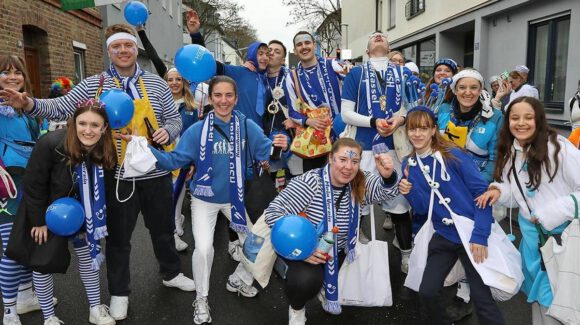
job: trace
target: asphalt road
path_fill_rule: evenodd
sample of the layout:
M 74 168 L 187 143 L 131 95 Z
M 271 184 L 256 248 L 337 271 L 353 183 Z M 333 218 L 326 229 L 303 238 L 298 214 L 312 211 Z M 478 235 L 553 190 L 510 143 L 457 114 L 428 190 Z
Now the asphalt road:
M 191 306 L 196 294 L 163 287 L 148 234 L 141 219 L 137 226 L 132 240 L 133 248 L 131 263 L 132 281 L 128 319 L 117 323 L 125 325 L 168 324 L 193 324 L 192 317 L 193 310 Z M 214 324 L 288 324 L 288 308 L 283 291 L 283 280 L 274 275 L 268 287 L 260 292 L 256 298 L 245 298 L 226 291 L 227 276 L 235 269 L 236 263 L 231 260 L 227 252 L 228 237 L 225 220 L 218 221 L 215 237 L 215 259 L 212 271 L 209 301 Z M 400 253 L 394 248 L 389 251 L 391 279 L 393 291 L 394 303 L 392 307 L 376 308 L 366 308 L 344 307 L 341 316 L 334 316 L 324 313 L 318 301 L 313 299 L 307 306 L 307 324 L 423 324 L 421 309 L 417 301 L 401 301 L 398 294 L 404 279 L 400 272 Z M 67 275 L 55 275 L 55 295 L 59 300 L 56 310 L 57 316 L 67 324 L 88 324 L 89 308 L 78 273 L 74 256 Z M 508 324 L 529 324 L 531 320 L 531 308 L 521 293 L 511 300 L 499 304 Z M 186 232 L 183 238 L 191 247 L 182 255 L 182 271 L 191 278 L 191 258 L 193 243 L 190 222 L 189 209 L 184 209 L 186 216 Z M 384 213 L 377 213 L 377 234 L 379 239 L 391 242 L 394 235 L 393 231 L 386 232 L 381 228 L 384 218 Z M 42 324 L 42 316 L 39 311 L 20 316 L 23 324 Z M 106 267 L 102 267 L 102 302 L 109 304 L 109 295 L 106 288 Z M 479 324 L 473 315 L 455 324 Z M 450 299 L 455 293 L 453 287 L 445 290 L 445 299 Z

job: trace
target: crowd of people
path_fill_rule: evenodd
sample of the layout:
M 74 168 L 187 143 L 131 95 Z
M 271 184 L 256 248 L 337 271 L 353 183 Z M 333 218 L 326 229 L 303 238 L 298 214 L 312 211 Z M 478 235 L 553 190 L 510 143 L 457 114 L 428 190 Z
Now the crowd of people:
M 387 216 L 382 228 L 395 230 L 394 246 L 401 252 L 400 272 L 418 278 L 416 290 L 432 324 L 451 324 L 471 313 L 473 304 L 481 324 L 506 324 L 497 302 L 496 290 L 481 271 L 493 250 L 492 227 L 508 214 L 502 207 L 519 207 L 520 247 L 523 282 L 518 284 L 532 306 L 532 324 L 560 324 L 559 320 L 547 314 L 554 297 L 538 246 L 542 234 L 561 235 L 574 215 L 574 197 L 580 198 L 580 154 L 576 137 L 574 145 L 549 126 L 537 89 L 528 83 L 528 67 L 516 66 L 509 73 L 487 79 L 476 69 L 459 66 L 452 58 L 441 58 L 435 62 L 431 77 L 416 98 L 405 84 L 407 79 L 421 76 L 417 65 L 390 48 L 386 35 L 376 31 L 368 37 L 366 62 L 359 65 L 317 56 L 314 35 L 303 30 L 294 36 L 292 47 L 300 62 L 292 70 L 284 65 L 288 47 L 278 40 L 250 44 L 243 67 L 216 62 L 216 76 L 203 83 L 189 83 L 176 68 L 165 66 L 143 29 L 117 23 L 105 29 L 106 47 L 111 63 L 107 70 L 73 84 L 68 78 L 59 78 L 52 86 L 50 99 L 30 98 L 30 81 L 23 58 L 15 55 L 0 57 L 0 167 L 7 172 L 2 182 L 9 192 L 1 198 L 0 233 L 4 253 L 0 262 L 0 285 L 4 308 L 3 325 L 20 325 L 19 314 L 41 309 L 45 325 L 63 323 L 56 315 L 52 273 L 66 273 L 70 262 L 69 241 L 73 244 L 89 306 L 89 323 L 108 325 L 127 318 L 130 293 L 131 236 L 140 213 L 144 217 L 164 286 L 197 292 L 193 304 L 193 323 L 211 323 L 209 287 L 214 255 L 213 241 L 217 218 L 222 214 L 230 222 L 229 253 L 239 264 L 226 282 L 226 290 L 250 298 L 260 293 L 245 263 L 243 245 L 257 219 L 246 214 L 245 183 L 267 173 L 279 193 L 262 213 L 269 228 L 286 215 L 304 215 L 316 228 L 328 231 L 337 228 L 335 245 L 327 253 L 317 250 L 303 261 L 285 260 L 289 325 L 306 324 L 306 302 L 318 296 L 326 313 L 341 314 L 337 269 L 357 259 L 356 246 L 368 243 L 360 222 L 372 216 L 373 203 L 380 205 Z M 51 203 L 63 197 L 74 197 L 84 206 L 84 226 L 71 238 L 56 235 L 47 227 L 44 216 Z M 120 89 L 133 100 L 135 112 L 129 126 L 113 130 L 99 95 L 111 89 Z M 189 188 L 194 244 L 191 280 L 182 273 L 179 252 L 185 250 L 182 207 Z M 131 142 L 145 136 L 155 167 L 137 176 L 131 175 L 125 157 Z M 440 297 L 446 278 L 459 260 L 464 275 L 457 278 L 457 295 L 452 305 L 444 306 Z M 191 11 L 186 22 L 193 44 L 204 45 L 199 16 Z M 110 305 L 101 304 L 99 274 L 102 262 L 106 262 Z M 142 70 L 137 62 L 139 37 L 158 74 Z M 570 103 L 571 123 L 580 125 L 579 94 Z M 457 216 L 470 220 L 471 229 L 458 227 L 453 220 Z M 431 236 L 421 242 L 415 240 L 426 233 L 431 228 Z M 417 264 L 419 252 L 425 252 L 422 265 Z

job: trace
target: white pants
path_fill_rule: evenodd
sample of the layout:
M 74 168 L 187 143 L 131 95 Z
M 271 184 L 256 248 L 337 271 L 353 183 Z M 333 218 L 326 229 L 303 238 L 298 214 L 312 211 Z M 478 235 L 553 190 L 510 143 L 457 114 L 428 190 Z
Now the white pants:
M 208 296 L 211 270 L 213 262 L 214 254 L 213 242 L 218 213 L 221 211 L 231 222 L 231 207 L 230 203 L 220 204 L 205 202 L 192 196 L 191 206 L 192 212 L 192 230 L 195 243 L 195 247 L 192 258 L 192 268 L 197 294 L 206 297 Z M 250 272 L 246 270 L 242 263 L 239 263 L 233 274 L 239 278 L 248 285 L 252 285 L 253 281 L 253 277 Z M 246 235 L 238 233 L 241 245 L 244 242 Z M 246 215 L 246 222 L 251 229 L 251 222 Z
M 382 207 L 383 211 L 389 212 L 397 214 L 401 214 L 410 211 L 410 206 L 405 197 L 401 194 L 392 199 L 386 201 L 382 203 Z M 361 159 L 360 168 L 361 170 L 370 172 L 376 175 L 380 176 L 375 163 L 375 159 L 372 151 L 363 151 Z M 398 158 L 396 154 L 395 150 L 390 150 L 388 153 L 391 158 L 392 158 L 396 172 L 400 175 L 402 175 L 401 167 L 401 163 Z M 365 206 L 362 211 L 362 215 L 368 215 L 370 212 L 370 206 Z

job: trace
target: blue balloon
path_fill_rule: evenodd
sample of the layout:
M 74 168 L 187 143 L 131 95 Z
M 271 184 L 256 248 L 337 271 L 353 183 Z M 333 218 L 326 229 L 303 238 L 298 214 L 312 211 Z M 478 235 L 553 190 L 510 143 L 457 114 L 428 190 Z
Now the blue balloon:
M 271 240 L 274 248 L 277 253 L 284 258 L 291 260 L 303 260 L 311 256 L 314 252 L 317 246 L 318 241 L 318 237 L 314 226 L 307 218 L 294 215 L 287 215 L 278 220 L 273 226 L 271 234 Z
M 335 134 L 338 136 L 345 130 L 346 126 L 346 125 L 341 116 L 341 114 L 338 114 L 333 120 L 333 124 L 332 128 Z
M 148 17 L 148 9 L 144 3 L 137 1 L 132 1 L 126 5 L 124 9 L 124 16 L 127 22 L 134 26 L 143 25 L 147 21 Z
M 111 129 L 119 129 L 124 127 L 129 124 L 134 114 L 134 105 L 133 101 L 129 95 L 120 89 L 111 89 L 100 95 L 99 100 L 104 103 Z
M 50 231 L 59 236 L 70 236 L 78 232 L 84 222 L 85 218 L 84 210 L 81 204 L 73 198 L 66 197 L 55 200 L 47 209 L 45 217 L 47 227 Z
M 216 62 L 211 52 L 204 47 L 196 44 L 189 44 L 178 50 L 175 56 L 175 64 L 178 71 L 184 78 L 191 82 L 202 82 L 208 80 L 216 74 Z

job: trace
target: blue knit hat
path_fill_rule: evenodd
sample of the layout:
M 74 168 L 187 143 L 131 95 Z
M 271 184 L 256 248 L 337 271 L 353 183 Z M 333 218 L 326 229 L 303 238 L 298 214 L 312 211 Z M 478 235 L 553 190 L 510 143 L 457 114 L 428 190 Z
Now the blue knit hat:
M 457 63 L 453 60 L 449 58 L 444 58 L 436 61 L 433 71 L 435 72 L 435 71 L 439 65 L 445 65 L 449 67 L 452 71 L 453 74 L 456 74 L 458 69 L 458 67 Z

